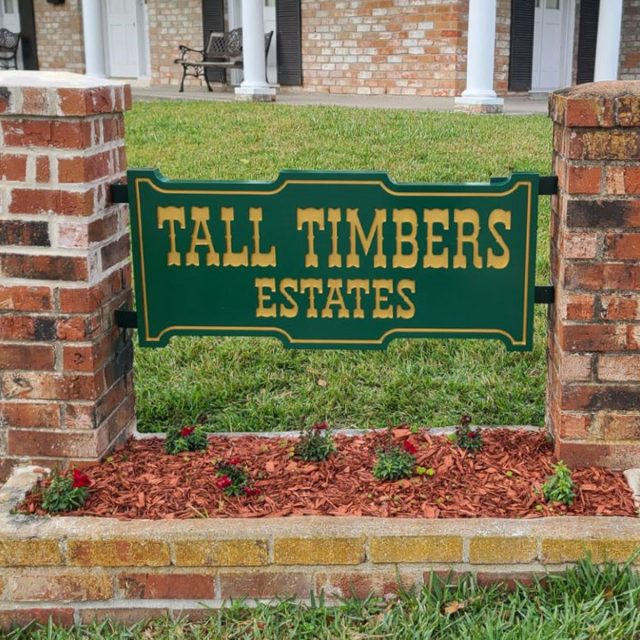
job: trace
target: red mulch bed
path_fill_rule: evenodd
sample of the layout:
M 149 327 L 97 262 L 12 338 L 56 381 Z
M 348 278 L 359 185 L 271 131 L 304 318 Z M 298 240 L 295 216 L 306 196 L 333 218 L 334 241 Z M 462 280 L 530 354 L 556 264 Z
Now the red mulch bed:
M 292 459 L 292 439 L 254 437 L 211 437 L 207 451 L 174 455 L 164 454 L 162 439 L 131 440 L 106 461 L 83 469 L 92 480 L 91 494 L 84 507 L 64 515 L 84 515 L 130 519 L 169 519 L 203 517 L 269 517 L 311 515 L 445 518 L 474 517 L 532 518 L 551 515 L 635 516 L 636 512 L 631 492 L 622 473 L 591 467 L 573 471 L 577 497 L 573 505 L 544 504 L 537 490 L 551 472 L 555 459 L 545 433 L 496 429 L 483 431 L 485 447 L 474 456 L 459 448 L 445 437 L 422 432 L 415 434 L 403 427 L 393 430 L 393 436 L 399 444 L 408 438 L 417 446 L 416 464 L 437 471 L 433 477 L 424 475 L 394 482 L 378 482 L 371 473 L 376 451 L 385 441 L 385 432 L 369 432 L 359 436 L 336 435 L 337 451 L 324 463 L 308 463 Z M 245 462 L 260 496 L 228 497 L 215 487 L 215 461 L 238 456 Z M 37 489 L 20 506 L 20 512 L 44 515 Z

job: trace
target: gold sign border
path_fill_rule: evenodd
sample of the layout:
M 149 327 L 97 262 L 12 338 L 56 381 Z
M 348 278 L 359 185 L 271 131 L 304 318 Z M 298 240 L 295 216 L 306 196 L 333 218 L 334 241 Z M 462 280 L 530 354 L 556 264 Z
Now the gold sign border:
M 468 192 L 401 192 L 391 189 L 382 180 L 317 180 L 287 179 L 278 187 L 270 191 L 249 192 L 245 190 L 177 189 L 165 189 L 156 185 L 154 181 L 147 177 L 136 177 L 134 183 L 138 223 L 138 233 L 142 282 L 143 313 L 145 329 L 145 340 L 149 342 L 159 342 L 165 333 L 175 330 L 204 330 L 274 332 L 281 333 L 291 344 L 331 344 L 378 345 L 383 344 L 387 337 L 396 333 L 417 334 L 442 333 L 481 334 L 500 334 L 506 336 L 514 347 L 526 345 L 528 295 L 531 211 L 531 182 L 521 181 L 514 184 L 509 190 L 501 192 L 482 192 L 478 193 Z M 173 325 L 165 328 L 156 336 L 150 336 L 149 325 L 141 211 L 139 184 L 146 181 L 157 192 L 168 194 L 245 195 L 252 193 L 259 195 L 274 195 L 280 192 L 289 184 L 327 184 L 376 185 L 394 196 L 445 196 L 457 197 L 463 195 L 482 197 L 499 196 L 506 196 L 523 186 L 527 187 L 527 217 L 524 284 L 523 324 L 522 340 L 518 341 L 510 334 L 502 329 L 410 328 L 395 328 L 387 331 L 378 339 L 295 339 L 281 327 L 223 326 L 201 325 Z

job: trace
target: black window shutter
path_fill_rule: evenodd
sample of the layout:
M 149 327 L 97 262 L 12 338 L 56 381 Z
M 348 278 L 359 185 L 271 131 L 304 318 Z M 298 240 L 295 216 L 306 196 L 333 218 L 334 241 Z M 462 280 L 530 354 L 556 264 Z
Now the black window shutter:
M 577 66 L 577 84 L 592 82 L 594 78 L 598 18 L 599 12 L 599 0 L 581 0 L 580 7 L 578 45 Z
M 511 9 L 510 51 L 509 66 L 509 76 L 508 85 L 510 91 L 527 91 L 531 89 L 532 75 L 535 0 L 512 0 Z
M 36 31 L 33 0 L 20 0 L 19 5 L 19 11 L 21 30 L 21 40 L 23 65 L 26 70 L 38 70 L 39 66 L 38 63 L 36 37 Z
M 302 86 L 301 20 L 301 5 L 300 0 L 276 0 L 276 31 L 278 83 L 284 86 Z
M 224 32 L 224 0 L 202 0 L 203 30 L 203 48 L 206 48 L 209 38 L 210 31 L 220 32 Z M 225 70 L 210 67 L 205 70 L 208 79 L 212 82 L 225 82 Z

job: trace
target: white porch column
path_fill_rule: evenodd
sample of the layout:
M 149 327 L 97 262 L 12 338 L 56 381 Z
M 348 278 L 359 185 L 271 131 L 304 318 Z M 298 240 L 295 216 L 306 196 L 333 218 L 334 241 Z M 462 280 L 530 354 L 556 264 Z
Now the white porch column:
M 503 98 L 498 98 L 493 88 L 496 23 L 496 0 L 470 0 L 468 22 L 467 63 L 467 74 L 466 89 L 460 97 L 456 97 L 455 102 L 456 110 L 475 112 L 501 112 L 503 107 Z
M 594 81 L 617 80 L 618 75 L 619 53 L 620 47 L 623 0 L 608 0 L 600 5 L 597 33 L 596 53 L 594 75 Z
M 84 42 L 86 74 L 95 76 L 104 77 L 106 73 L 104 55 L 103 26 L 102 19 L 101 0 L 82 0 L 83 38 Z
M 242 23 L 243 55 L 243 67 L 244 79 L 239 87 L 235 89 L 236 98 L 243 100 L 266 101 L 275 100 L 276 90 L 266 82 L 266 70 L 264 36 L 264 0 L 242 0 Z

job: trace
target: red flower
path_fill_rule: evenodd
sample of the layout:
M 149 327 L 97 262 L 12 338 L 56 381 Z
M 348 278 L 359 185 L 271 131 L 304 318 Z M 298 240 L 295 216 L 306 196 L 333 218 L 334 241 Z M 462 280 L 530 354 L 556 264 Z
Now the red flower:
M 74 469 L 73 472 L 72 488 L 78 488 L 87 487 L 91 485 L 91 481 L 89 477 L 85 473 L 78 469 Z
M 192 426 L 188 426 L 182 428 L 179 435 L 183 438 L 186 438 L 190 436 L 194 433 L 195 429 L 196 428 Z
M 326 430 L 330 427 L 329 426 L 326 422 L 322 422 L 320 423 L 316 423 L 313 427 L 314 430 L 319 431 Z
M 469 431 L 467 435 L 468 435 L 468 437 L 473 439 L 474 438 L 477 436 L 477 432 L 473 431 Z
M 215 483 L 217 488 L 221 489 L 221 490 L 231 486 L 232 482 L 230 478 L 226 475 L 223 475 L 217 479 Z
M 229 459 L 228 464 L 233 465 L 238 465 L 241 463 L 241 459 L 238 457 L 234 457 Z
M 256 496 L 260 494 L 261 493 L 260 489 L 256 488 L 245 487 L 244 490 L 245 495 L 250 496 Z
M 405 451 L 412 455 L 416 454 L 418 450 L 416 446 L 409 440 L 405 440 L 403 447 Z

